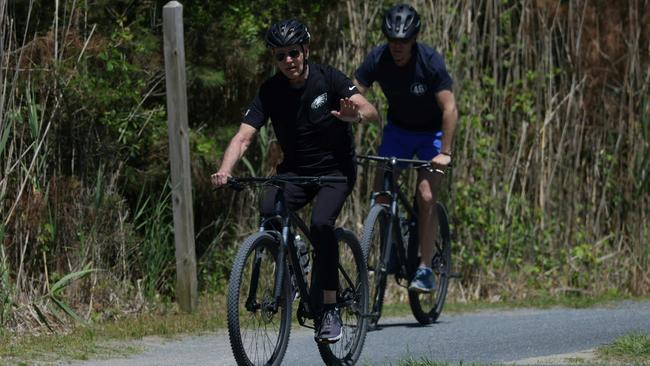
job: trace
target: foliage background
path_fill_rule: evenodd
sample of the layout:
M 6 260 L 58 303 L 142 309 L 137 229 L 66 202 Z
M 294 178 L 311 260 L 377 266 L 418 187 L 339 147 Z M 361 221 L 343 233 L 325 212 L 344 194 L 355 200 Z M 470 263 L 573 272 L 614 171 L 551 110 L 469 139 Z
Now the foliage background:
M 647 294 L 650 287 L 649 261 L 650 214 L 650 27 L 650 0 L 483 1 L 413 0 L 425 23 L 419 39 L 441 51 L 453 76 L 461 118 L 455 141 L 453 186 L 447 200 L 453 220 L 455 266 L 463 280 L 454 282 L 450 296 L 456 301 L 514 299 L 550 295 Z M 150 302 L 160 299 L 173 300 L 175 266 L 169 182 L 161 13 L 165 1 L 56 1 L 14 0 L 0 5 L 0 328 L 15 330 L 62 326 L 70 316 L 101 321 L 120 313 L 144 311 Z M 351 76 L 371 47 L 382 42 L 378 18 L 389 1 L 351 0 L 327 1 L 183 1 L 197 252 L 201 292 L 222 294 L 237 244 L 256 224 L 256 193 L 212 192 L 208 175 L 217 169 L 221 155 L 261 81 L 274 72 L 261 36 L 270 23 L 292 13 L 311 27 L 313 60 L 333 64 Z M 271 132 L 264 128 L 240 165 L 237 174 L 269 174 L 280 157 Z M 372 167 L 364 166 L 354 193 L 339 222 L 359 231 L 367 205 Z M 381 125 L 364 125 L 355 129 L 359 153 L 373 152 L 379 142 Z M 386 100 L 377 89 L 368 96 L 384 112 Z M 396 290 L 394 301 L 405 301 Z

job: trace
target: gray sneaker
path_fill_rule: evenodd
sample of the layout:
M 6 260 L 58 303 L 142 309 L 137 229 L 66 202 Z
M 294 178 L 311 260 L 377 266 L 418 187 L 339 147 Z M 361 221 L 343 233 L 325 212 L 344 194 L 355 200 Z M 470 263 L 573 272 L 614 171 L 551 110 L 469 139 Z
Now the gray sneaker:
M 338 309 L 334 308 L 336 309 L 327 310 L 323 315 L 320 326 L 315 337 L 315 340 L 320 343 L 336 343 L 342 336 L 342 322 L 339 313 Z
M 431 268 L 425 267 L 418 267 L 416 274 L 414 278 L 411 282 L 409 286 L 409 291 L 412 291 L 422 293 L 429 293 L 434 290 L 436 286 L 435 282 Z

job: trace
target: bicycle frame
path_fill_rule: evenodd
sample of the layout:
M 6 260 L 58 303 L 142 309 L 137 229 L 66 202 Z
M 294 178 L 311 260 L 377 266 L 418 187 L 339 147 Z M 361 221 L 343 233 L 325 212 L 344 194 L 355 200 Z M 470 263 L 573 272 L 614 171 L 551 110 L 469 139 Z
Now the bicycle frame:
M 259 231 L 265 231 L 275 236 L 281 246 L 278 255 L 276 266 L 278 269 L 275 273 L 274 298 L 275 300 L 271 306 L 271 308 L 274 312 L 278 310 L 278 305 L 281 301 L 284 274 L 285 268 L 290 268 L 291 275 L 296 282 L 301 298 L 306 299 L 311 299 L 310 295 L 309 286 L 305 280 L 305 275 L 299 261 L 297 250 L 294 244 L 292 227 L 297 226 L 307 238 L 311 242 L 310 232 L 307 226 L 299 216 L 287 208 L 283 187 L 278 187 L 280 191 L 276 198 L 274 205 L 274 215 L 261 220 Z M 259 263 L 255 261 L 253 271 L 253 282 L 249 290 L 249 294 L 246 302 L 246 306 L 250 311 L 249 304 L 255 297 L 257 290 L 257 279 L 259 275 Z M 266 229 L 271 225 L 280 221 L 281 231 Z M 308 313 L 312 315 L 313 304 L 308 300 Z M 286 256 L 288 252 L 290 254 L 288 264 Z M 285 267 L 285 262 L 289 265 Z
M 410 203 L 409 200 L 397 183 L 397 175 L 395 170 L 397 165 L 396 159 L 386 160 L 384 167 L 382 191 L 374 192 L 371 194 L 370 207 L 377 203 L 377 197 L 387 197 L 390 201 L 389 207 L 390 217 L 386 231 L 386 238 L 388 241 L 386 245 L 386 256 L 391 253 L 393 244 L 398 246 L 397 254 L 400 270 L 399 274 L 403 277 L 407 277 L 405 244 L 403 238 L 399 221 L 399 212 L 398 203 L 401 203 L 408 214 L 413 220 L 417 220 L 418 214 Z
M 258 230 L 267 232 L 275 236 L 280 245 L 276 266 L 278 269 L 275 273 L 273 303 L 267 305 L 273 312 L 277 311 L 281 302 L 284 273 L 286 269 L 290 269 L 290 275 L 294 280 L 305 307 L 306 317 L 312 319 L 316 316 L 315 311 L 318 305 L 312 293 L 319 288 L 311 289 L 306 280 L 306 275 L 300 263 L 299 254 L 294 242 L 294 227 L 299 229 L 309 242 L 313 243 L 310 231 L 305 222 L 294 212 L 287 208 L 283 185 L 278 185 L 279 193 L 275 198 L 273 216 L 262 219 Z M 257 291 L 257 283 L 259 275 L 259 262 L 255 261 L 253 265 L 253 277 L 246 303 L 247 310 L 254 310 L 253 300 Z M 352 279 L 342 270 L 347 283 L 352 283 Z M 280 226 L 279 232 L 268 228 L 274 226 Z M 320 180 L 320 177 L 313 177 L 314 180 Z M 290 255 L 287 261 L 287 253 Z
M 402 163 L 411 164 L 411 168 L 425 169 L 430 172 L 450 176 L 447 168 L 428 161 L 405 159 L 399 159 L 395 157 L 367 156 L 359 156 L 360 159 L 370 160 L 382 163 L 382 186 L 380 191 L 371 193 L 369 213 L 364 221 L 362 244 L 369 263 L 368 268 L 374 273 L 373 284 L 372 304 L 370 315 L 372 323 L 377 326 L 381 313 L 387 277 L 390 273 L 394 273 L 398 285 L 409 288 L 409 304 L 414 315 L 420 324 L 429 324 L 437 319 L 442 309 L 447 290 L 449 275 L 448 267 L 451 262 L 451 256 L 447 213 L 441 202 L 434 203 L 438 214 L 439 236 L 435 242 L 436 250 L 431 262 L 432 274 L 438 278 L 440 284 L 436 291 L 421 291 L 417 288 L 412 290 L 409 284 L 422 260 L 421 256 L 418 220 L 418 202 L 409 197 L 398 183 L 399 174 L 398 165 Z M 404 219 L 400 209 L 408 213 L 408 218 Z M 401 280 L 407 280 L 407 285 L 403 284 Z M 407 241 L 404 234 L 409 233 Z M 426 177 L 418 176 L 419 180 Z M 393 267 L 393 257 L 396 262 Z M 423 292 L 425 297 L 420 298 Z

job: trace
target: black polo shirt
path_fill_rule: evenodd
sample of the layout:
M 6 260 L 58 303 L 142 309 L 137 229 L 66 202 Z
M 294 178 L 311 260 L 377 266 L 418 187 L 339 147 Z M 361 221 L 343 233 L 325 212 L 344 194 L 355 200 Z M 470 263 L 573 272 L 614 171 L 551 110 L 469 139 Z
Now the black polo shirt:
M 433 49 L 420 43 L 416 43 L 413 48 L 412 56 L 407 65 L 400 67 L 396 65 L 392 58 L 387 44 L 376 47 L 369 53 L 362 64 L 355 72 L 355 77 L 359 83 L 366 87 L 372 86 L 373 82 L 377 81 L 388 101 L 387 120 L 399 127 L 413 131 L 440 131 L 442 126 L 442 111 L 438 105 L 435 94 L 443 90 L 451 90 L 453 82 L 446 69 L 444 61 L 441 55 Z
M 244 116 L 243 122 L 257 129 L 261 128 L 270 117 L 276 137 L 284 153 L 284 159 L 278 168 L 279 173 L 290 171 L 305 175 L 330 173 L 334 171 L 344 171 L 349 168 L 354 156 L 354 142 L 350 123 L 340 120 L 332 115 L 331 110 L 340 110 L 340 99 L 359 93 L 351 80 L 338 70 L 327 65 L 309 63 L 309 73 L 305 85 L 299 89 L 291 88 L 288 79 L 280 72 L 265 81 L 260 88 L 257 95 Z

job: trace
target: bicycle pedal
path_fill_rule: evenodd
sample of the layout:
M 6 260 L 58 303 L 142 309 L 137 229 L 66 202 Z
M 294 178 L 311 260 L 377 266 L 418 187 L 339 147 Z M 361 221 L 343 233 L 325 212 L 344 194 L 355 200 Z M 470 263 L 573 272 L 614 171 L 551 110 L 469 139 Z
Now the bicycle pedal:
M 314 329 L 315 329 L 315 326 L 310 326 L 307 322 L 308 319 L 313 319 L 313 317 L 309 315 L 309 313 L 307 309 L 305 309 L 306 304 L 301 301 L 299 304 L 296 314 L 297 319 L 300 325 L 307 328 Z

